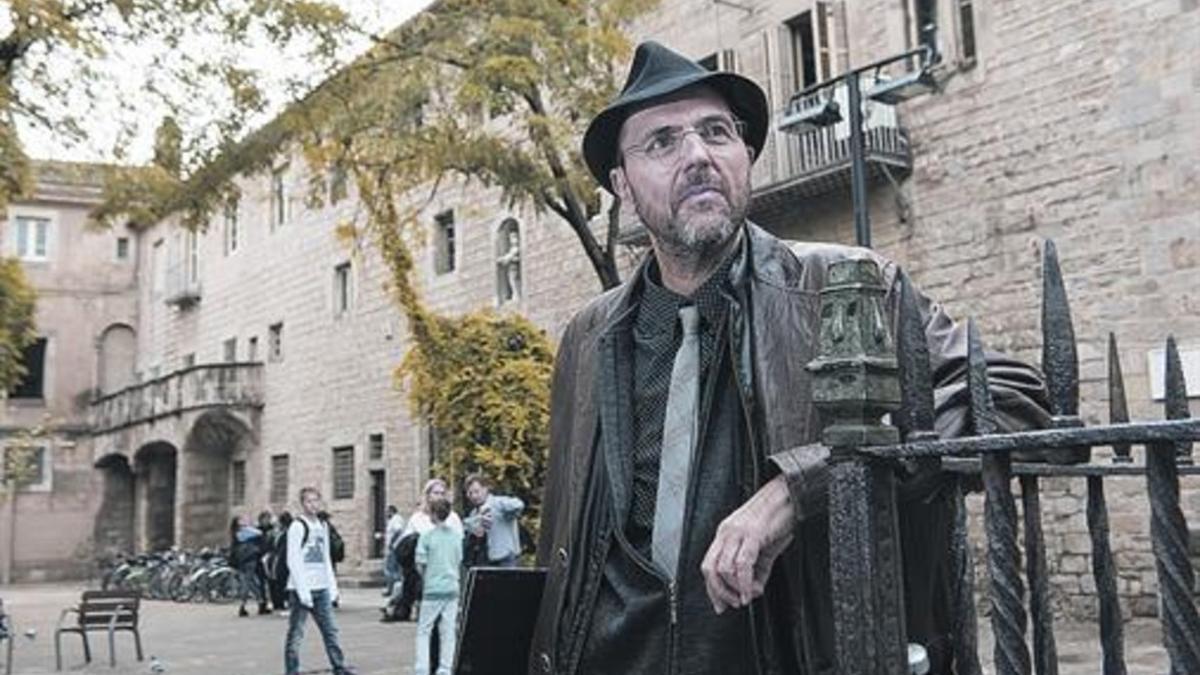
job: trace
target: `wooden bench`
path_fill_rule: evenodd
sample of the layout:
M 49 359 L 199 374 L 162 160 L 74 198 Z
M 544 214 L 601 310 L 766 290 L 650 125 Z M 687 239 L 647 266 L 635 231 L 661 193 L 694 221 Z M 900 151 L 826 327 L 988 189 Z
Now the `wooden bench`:
M 87 632 L 103 631 L 108 633 L 110 666 L 115 668 L 115 632 L 126 631 L 133 633 L 138 661 L 144 660 L 138 626 L 140 596 L 137 592 L 121 591 L 84 591 L 79 606 L 62 610 L 55 633 L 55 652 L 57 669 L 62 671 L 62 661 L 60 637 L 64 633 L 76 633 L 81 635 L 86 663 L 91 663 L 91 654 Z M 72 613 L 76 618 L 72 623 L 67 620 Z

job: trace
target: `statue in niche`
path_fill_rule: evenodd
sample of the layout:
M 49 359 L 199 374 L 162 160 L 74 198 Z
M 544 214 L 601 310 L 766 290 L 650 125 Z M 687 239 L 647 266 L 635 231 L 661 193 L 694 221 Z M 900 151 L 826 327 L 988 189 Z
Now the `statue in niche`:
M 521 282 L 519 230 L 515 221 L 510 220 L 502 225 L 505 240 L 504 249 L 497 258 L 498 283 L 498 297 L 500 305 L 521 299 Z

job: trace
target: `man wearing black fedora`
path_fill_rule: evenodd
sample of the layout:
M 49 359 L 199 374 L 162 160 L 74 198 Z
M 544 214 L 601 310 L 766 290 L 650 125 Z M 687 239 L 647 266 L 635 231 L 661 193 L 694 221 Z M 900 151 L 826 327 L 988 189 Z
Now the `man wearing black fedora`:
M 815 444 L 820 432 L 805 365 L 815 356 L 820 291 L 830 261 L 866 256 L 878 261 L 889 289 L 898 289 L 903 274 L 894 263 L 863 249 L 781 241 L 747 221 L 751 167 L 767 140 L 768 106 L 760 87 L 736 73 L 712 72 L 657 43 L 638 46 L 622 93 L 592 120 L 583 140 L 583 156 L 596 181 L 634 211 L 648 230 L 653 250 L 626 283 L 594 300 L 571 321 L 560 343 L 553 380 L 550 453 L 538 558 L 548 570 L 529 660 L 530 673 L 642 674 L 835 673 L 825 497 L 827 451 Z M 926 644 L 939 674 L 952 671 L 941 557 L 929 554 L 906 567 L 910 641 Z M 949 395 L 962 387 L 965 334 L 934 302 L 921 301 L 933 370 L 939 374 L 938 431 L 956 434 L 967 424 L 962 397 Z M 1015 425 L 1044 422 L 1042 382 L 1036 371 L 997 356 L 992 380 L 1005 422 Z M 947 510 L 936 479 L 920 490 L 924 510 L 913 529 L 925 532 L 924 551 L 946 550 L 936 536 L 948 531 Z M 897 292 L 886 300 L 894 320 Z

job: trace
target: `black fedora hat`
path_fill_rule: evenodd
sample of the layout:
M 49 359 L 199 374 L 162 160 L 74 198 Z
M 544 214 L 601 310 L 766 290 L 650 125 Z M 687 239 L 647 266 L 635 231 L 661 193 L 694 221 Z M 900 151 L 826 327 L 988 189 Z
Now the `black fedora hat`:
M 624 121 L 633 113 L 664 97 L 689 87 L 701 84 L 708 86 L 723 96 L 735 116 L 747 124 L 744 140 L 754 149 L 756 159 L 760 154 L 766 139 L 769 114 L 766 98 L 760 87 L 748 78 L 729 72 L 710 71 L 684 56 L 652 40 L 638 44 L 627 80 L 620 95 L 590 122 L 583 139 L 583 155 L 591 173 L 604 188 L 612 192 L 609 175 L 618 158 L 617 139 Z

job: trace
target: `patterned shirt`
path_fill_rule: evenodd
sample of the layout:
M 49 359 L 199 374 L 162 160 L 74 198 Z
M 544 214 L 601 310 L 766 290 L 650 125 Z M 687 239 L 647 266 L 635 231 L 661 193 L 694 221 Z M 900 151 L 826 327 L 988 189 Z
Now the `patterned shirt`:
M 633 327 L 634 361 L 633 371 L 634 393 L 632 502 L 625 531 L 630 542 L 648 557 L 655 510 L 663 428 L 673 363 L 683 336 L 677 313 L 682 305 L 695 305 L 700 312 L 701 392 L 705 392 L 721 341 L 719 335 L 728 307 L 727 291 L 729 272 L 740 246 L 729 254 L 720 267 L 689 298 L 678 294 L 661 285 L 658 264 L 653 261 L 645 267 L 641 294 Z

